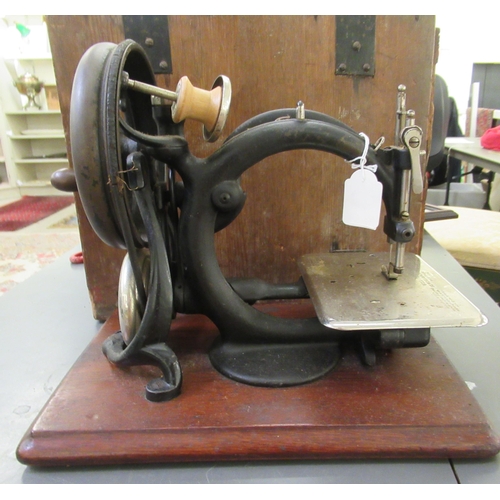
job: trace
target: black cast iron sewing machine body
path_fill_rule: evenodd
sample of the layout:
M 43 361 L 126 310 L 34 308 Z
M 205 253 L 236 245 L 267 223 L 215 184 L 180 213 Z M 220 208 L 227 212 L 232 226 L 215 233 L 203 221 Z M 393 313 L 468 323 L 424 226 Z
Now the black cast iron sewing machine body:
M 430 336 L 429 327 L 345 330 L 325 326 L 315 317 L 303 319 L 278 318 L 261 312 L 252 305 L 258 300 L 307 298 L 309 293 L 304 281 L 275 285 L 251 278 L 232 280 L 222 274 L 215 251 L 214 234 L 231 223 L 242 210 L 247 196 L 240 186 L 240 178 L 244 172 L 263 159 L 285 151 L 303 149 L 321 150 L 349 161 L 364 154 L 365 141 L 358 133 L 332 117 L 302 107 L 272 111 L 257 116 L 240 125 L 210 157 L 198 158 L 191 153 L 183 132 L 183 121 L 176 123 L 173 118 L 172 102 L 132 87 L 134 82 L 155 86 L 155 78 L 147 57 L 139 45 L 129 40 L 117 45 L 105 43 L 94 45 L 82 58 L 74 82 L 71 109 L 71 141 L 77 188 L 92 227 L 106 244 L 128 250 L 120 279 L 118 295 L 121 330 L 106 341 L 102 348 L 109 361 L 119 364 L 142 358 L 160 365 L 164 376 L 149 383 L 146 392 L 149 400 L 158 401 L 171 399 L 181 392 L 182 371 L 174 352 L 167 346 L 171 323 L 177 313 L 202 313 L 213 321 L 221 333 L 209 354 L 212 363 L 221 373 L 238 382 L 275 387 L 302 384 L 319 378 L 331 370 L 340 359 L 340 346 L 345 340 L 359 344 L 364 362 L 373 363 L 376 348 L 426 346 Z M 401 144 L 387 148 L 369 146 L 367 161 L 377 166 L 376 175 L 383 188 L 383 199 L 387 213 L 383 228 L 390 241 L 402 248 L 414 237 L 415 229 L 406 208 L 409 202 L 409 179 L 415 172 L 415 159 L 420 156 L 419 139 L 405 143 L 404 131 L 419 132 L 411 121 L 409 126 L 400 130 Z M 397 278 L 397 263 L 389 263 L 388 277 Z

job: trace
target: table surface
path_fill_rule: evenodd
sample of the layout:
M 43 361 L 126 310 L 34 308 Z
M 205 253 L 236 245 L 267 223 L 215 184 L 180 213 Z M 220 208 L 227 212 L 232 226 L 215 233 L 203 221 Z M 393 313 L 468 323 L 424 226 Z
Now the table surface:
M 482 460 L 392 460 L 358 460 L 306 461 L 172 464 L 108 467 L 54 468 L 33 468 L 24 466 L 16 460 L 15 451 L 23 435 L 64 376 L 102 325 L 93 319 L 85 279 L 83 266 L 71 265 L 68 260 L 73 250 L 0 298 L 0 318 L 2 345 L 0 353 L 0 427 L 5 431 L 0 434 L 0 483 L 132 483 L 324 483 L 403 483 L 500 483 L 500 457 Z M 500 321 L 500 309 L 452 257 L 429 236 L 425 235 L 422 257 L 480 308 L 490 321 L 481 328 L 450 328 L 434 329 L 433 334 L 462 378 L 467 382 L 496 432 L 500 432 L 500 336 L 496 326 Z
M 458 214 L 458 218 L 443 220 L 435 220 L 424 223 L 426 231 L 462 265 L 481 269 L 500 270 L 500 212 L 467 207 L 453 206 L 452 209 Z M 467 238 L 462 238 L 465 233 Z
M 445 152 L 451 156 L 461 160 L 496 172 L 500 172 L 500 152 L 483 148 L 480 143 L 480 138 L 456 137 L 445 139 Z

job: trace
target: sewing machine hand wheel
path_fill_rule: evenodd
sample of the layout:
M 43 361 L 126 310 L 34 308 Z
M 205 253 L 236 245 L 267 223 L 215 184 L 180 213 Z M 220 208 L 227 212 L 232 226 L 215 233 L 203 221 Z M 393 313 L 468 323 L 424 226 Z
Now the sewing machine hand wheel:
M 155 134 L 157 128 L 151 112 L 151 98 L 144 94 L 135 95 L 132 100 L 120 82 L 124 70 L 133 77 L 152 85 L 155 81 L 152 69 L 140 46 L 130 40 L 118 45 L 103 42 L 93 46 L 85 53 L 78 67 L 73 84 L 70 121 L 73 163 L 78 191 L 91 226 L 100 238 L 109 245 L 127 250 L 120 277 L 119 314 L 123 332 L 112 337 L 105 342 L 103 349 L 109 360 L 119 364 L 138 354 L 150 358 L 161 367 L 164 377 L 163 382 L 154 381 L 149 384 L 146 395 L 153 400 L 174 398 L 180 391 L 181 373 L 175 357 L 162 343 L 168 335 L 173 314 L 173 299 L 169 260 L 163 236 L 166 228 L 164 201 L 158 194 L 157 186 L 162 180 L 161 169 L 151 171 L 141 167 L 145 157 L 139 147 L 124 137 L 121 131 L 121 122 L 140 131 Z

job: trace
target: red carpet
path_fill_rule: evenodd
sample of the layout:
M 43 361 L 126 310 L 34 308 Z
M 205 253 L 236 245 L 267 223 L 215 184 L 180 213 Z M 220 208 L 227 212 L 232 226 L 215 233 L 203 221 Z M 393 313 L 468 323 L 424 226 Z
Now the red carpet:
M 4 206 L 0 208 L 0 231 L 16 231 L 37 222 L 70 205 L 74 202 L 74 196 L 50 196 L 46 197 L 34 196 L 24 196 L 19 200 Z

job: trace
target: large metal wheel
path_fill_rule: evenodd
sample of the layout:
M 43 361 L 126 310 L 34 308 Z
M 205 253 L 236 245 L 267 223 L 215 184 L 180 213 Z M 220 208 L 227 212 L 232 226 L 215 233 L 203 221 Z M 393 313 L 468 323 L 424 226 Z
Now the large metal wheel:
M 148 155 L 145 147 L 123 133 L 126 126 L 145 134 L 154 135 L 158 133 L 150 97 L 133 91 L 123 84 L 123 73 L 127 73 L 135 80 L 154 85 L 155 77 L 147 56 L 138 44 L 129 39 L 119 44 L 102 43 L 92 46 L 81 59 L 74 79 L 70 119 L 73 162 L 78 190 L 86 214 L 93 229 L 106 244 L 127 250 L 120 278 L 118 304 L 120 323 L 124 331 L 107 339 L 102 348 L 110 361 L 120 363 L 136 355 L 145 356 L 160 364 L 165 377 L 165 383 L 154 382 L 148 393 L 151 399 L 174 397 L 180 390 L 180 370 L 174 354 L 162 343 L 166 340 L 174 313 L 170 265 L 165 243 L 166 212 L 162 204 L 162 192 L 155 183 L 154 161 Z
M 131 182 L 127 174 L 126 157 L 138 146 L 121 134 L 119 121 L 124 121 L 135 129 L 148 134 L 155 134 L 156 127 L 151 111 L 151 103 L 148 96 L 129 91 L 120 84 L 124 70 L 136 79 L 151 84 L 155 84 L 155 78 L 149 62 L 142 48 L 133 41 L 128 40 L 118 45 L 107 43 L 100 43 L 89 48 L 80 61 L 74 78 L 71 102 L 70 126 L 73 162 L 78 191 L 91 226 L 101 239 L 110 246 L 128 248 L 127 237 L 131 236 L 136 247 L 146 246 L 143 224 L 131 190 L 127 188 Z

